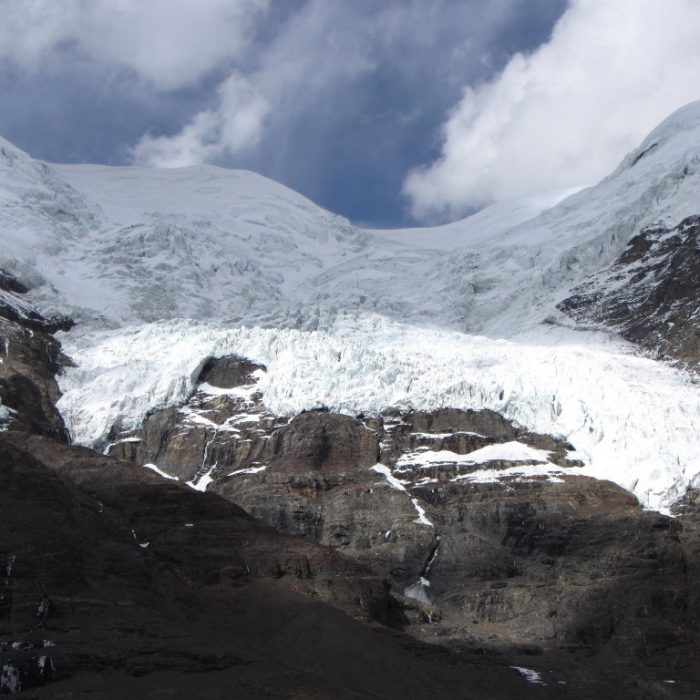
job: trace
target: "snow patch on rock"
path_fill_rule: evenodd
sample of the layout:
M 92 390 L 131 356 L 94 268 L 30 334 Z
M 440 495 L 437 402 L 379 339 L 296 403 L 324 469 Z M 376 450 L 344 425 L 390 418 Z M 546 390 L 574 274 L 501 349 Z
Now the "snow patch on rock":
M 532 669 L 516 666 L 510 667 L 515 670 L 526 679 L 529 683 L 543 685 L 547 685 L 542 681 L 541 673 Z
M 142 466 L 154 472 L 160 476 L 165 479 L 179 481 L 178 477 L 169 474 L 164 471 L 156 465 L 151 463 L 147 463 Z
M 533 448 L 517 441 L 489 445 L 466 454 L 458 454 L 448 450 L 424 450 L 403 454 L 397 462 L 397 467 L 411 466 L 421 468 L 428 468 L 441 464 L 478 465 L 493 461 L 532 462 L 543 464 L 548 463 L 550 454 L 546 451 Z

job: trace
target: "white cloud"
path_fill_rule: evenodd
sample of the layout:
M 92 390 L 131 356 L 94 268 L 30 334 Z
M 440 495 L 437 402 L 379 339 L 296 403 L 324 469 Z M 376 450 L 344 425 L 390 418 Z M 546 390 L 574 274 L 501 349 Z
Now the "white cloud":
M 154 137 L 146 133 L 131 150 L 131 159 L 134 164 L 163 168 L 172 168 L 189 166 L 203 163 L 215 155 L 219 148 L 216 142 L 212 141 L 208 134 L 218 133 L 220 129 L 220 119 L 216 112 L 206 111 L 200 113 L 184 128 L 176 135 Z
M 268 102 L 246 78 L 234 72 L 219 88 L 219 104 L 217 109 L 200 112 L 178 133 L 172 136 L 158 136 L 144 135 L 132 150 L 132 160 L 138 164 L 166 168 L 189 166 L 217 159 L 226 153 L 238 153 L 254 147 L 259 141 L 269 110 Z
M 27 69 L 39 68 L 44 60 L 55 61 L 65 47 L 71 47 L 87 58 L 106 66 L 127 68 L 159 89 L 174 89 L 193 84 L 223 61 L 238 58 L 248 45 L 255 22 L 268 7 L 270 0 L 61 0 L 0 0 L 0 58 Z
M 266 126 L 277 129 L 277 151 L 284 152 L 286 141 L 294 138 L 293 125 L 297 119 L 327 121 L 338 117 L 339 102 L 352 93 L 356 81 L 383 66 L 391 65 L 393 71 L 420 75 L 425 69 L 425 59 L 441 36 L 448 34 L 455 22 L 469 20 L 469 36 L 478 36 L 485 41 L 504 22 L 508 12 L 520 0 L 482 0 L 456 7 L 451 3 L 435 0 L 430 6 L 421 0 L 387 2 L 378 6 L 357 2 L 331 2 L 327 0 L 308 0 L 289 16 L 267 44 L 256 46 L 255 68 L 243 77 L 237 72 L 221 86 L 218 107 L 199 112 L 175 134 L 168 136 L 145 135 L 131 151 L 133 162 L 158 167 L 175 167 L 222 159 L 245 151 L 258 143 Z M 440 65 L 440 71 L 430 70 L 433 79 L 446 79 L 444 72 L 468 62 L 468 56 L 479 50 L 475 41 L 469 41 L 466 34 L 451 60 Z
M 414 215 L 424 219 L 459 216 L 469 208 L 500 200 L 525 196 L 556 188 L 592 183 L 604 176 L 659 122 L 677 107 L 700 97 L 700 3 L 696 0 L 572 0 L 548 41 L 530 55 L 515 55 L 494 81 L 468 89 L 444 125 L 444 141 L 440 158 L 428 167 L 408 174 L 403 190 L 410 199 Z
M 349 24 L 365 23 L 365 30 L 372 20 L 365 15 L 356 15 L 350 10 L 343 21 L 344 6 L 321 0 L 311 0 L 292 16 L 270 44 L 260 50 L 256 70 L 245 76 L 235 71 L 219 86 L 219 100 L 216 108 L 199 112 L 173 136 L 143 136 L 131 152 L 133 163 L 156 167 L 177 167 L 213 161 L 249 150 L 259 142 L 267 122 L 274 117 L 289 120 L 299 109 L 309 114 L 311 105 L 325 94 L 329 87 L 335 88 L 345 80 L 351 80 L 374 66 L 369 56 L 371 42 L 369 33 Z

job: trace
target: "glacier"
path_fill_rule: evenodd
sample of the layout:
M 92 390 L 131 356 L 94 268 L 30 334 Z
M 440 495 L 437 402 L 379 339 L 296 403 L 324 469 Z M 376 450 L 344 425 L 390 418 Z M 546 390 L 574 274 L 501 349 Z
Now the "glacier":
M 180 404 L 192 393 L 197 376 L 207 358 L 238 354 L 268 367 L 257 386 L 269 410 L 283 416 L 322 406 L 345 414 L 377 414 L 389 408 L 426 410 L 442 407 L 495 410 L 533 431 L 565 437 L 577 450 L 571 456 L 587 464 L 578 473 L 614 481 L 634 493 L 647 507 L 664 510 L 682 495 L 689 483 L 700 483 L 700 456 L 697 451 L 697 436 L 700 429 L 700 393 L 693 377 L 668 365 L 635 355 L 631 349 L 611 343 L 576 345 L 563 338 L 536 345 L 408 325 L 377 316 L 343 316 L 332 327 L 323 331 L 229 327 L 225 324 L 187 320 L 164 321 L 123 329 L 61 333 L 65 351 L 80 362 L 61 377 L 62 396 L 58 405 L 79 443 L 100 447 L 113 426 L 123 430 L 137 427 L 152 407 Z
M 692 484 L 700 484 L 700 463 L 696 448 L 700 417 L 700 396 L 694 375 L 651 359 L 605 330 L 581 327 L 555 308 L 583 278 L 613 261 L 642 227 L 659 223 L 673 225 L 698 211 L 700 184 L 700 103 L 691 104 L 668 118 L 600 184 L 573 192 L 559 192 L 525 201 L 499 203 L 459 222 L 431 229 L 380 231 L 358 228 L 285 187 L 253 173 L 206 166 L 161 170 L 91 165 L 47 165 L 0 139 L 0 265 L 29 287 L 28 300 L 46 315 L 68 314 L 79 322 L 73 330 L 59 334 L 65 350 L 76 363 L 59 378 L 63 396 L 59 405 L 76 442 L 100 447 L 111 431 L 135 427 L 151 409 L 185 401 L 206 358 L 237 353 L 269 368 L 259 384 L 269 410 L 286 415 L 322 405 L 344 413 L 379 413 L 387 409 L 490 408 L 532 430 L 560 435 L 571 442 L 586 474 L 619 482 L 650 508 L 665 510 Z

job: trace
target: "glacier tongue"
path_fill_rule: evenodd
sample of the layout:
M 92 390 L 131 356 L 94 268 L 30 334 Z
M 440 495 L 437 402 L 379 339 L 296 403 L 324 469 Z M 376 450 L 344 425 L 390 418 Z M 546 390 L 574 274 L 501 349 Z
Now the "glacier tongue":
M 138 425 L 150 408 L 183 402 L 191 392 L 197 375 L 206 358 L 236 353 L 269 368 L 259 385 L 269 411 L 286 415 L 322 405 L 342 413 L 378 413 L 389 407 L 427 409 L 445 406 L 467 409 L 492 409 L 534 431 L 562 436 L 570 441 L 586 465 L 582 473 L 611 480 L 634 492 L 647 507 L 666 510 L 700 474 L 697 436 L 700 431 L 700 396 L 689 375 L 657 362 L 632 355 L 623 345 L 594 344 L 584 347 L 569 344 L 566 336 L 552 336 L 543 344 L 526 344 L 396 323 L 379 316 L 341 316 L 328 332 L 303 332 L 289 329 L 229 328 L 224 325 L 181 320 L 101 332 L 72 331 L 60 337 L 68 354 L 80 359 L 79 366 L 67 370 L 60 380 L 63 396 L 58 404 L 78 443 L 100 446 L 114 424 L 125 429 Z

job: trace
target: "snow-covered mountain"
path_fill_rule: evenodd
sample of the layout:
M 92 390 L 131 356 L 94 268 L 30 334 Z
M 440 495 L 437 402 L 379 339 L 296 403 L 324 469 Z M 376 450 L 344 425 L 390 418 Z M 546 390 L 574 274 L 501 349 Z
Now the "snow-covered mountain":
M 466 219 L 437 229 L 400 232 L 361 231 L 282 186 L 255 174 L 207 166 L 170 170 L 92 166 L 45 166 L 3 141 L 0 153 L 0 198 L 2 202 L 3 264 L 29 285 L 43 308 L 101 317 L 110 325 L 179 317 L 273 323 L 293 327 L 315 327 L 339 311 L 364 311 L 504 338 L 535 327 L 549 315 L 562 319 L 555 306 L 574 285 L 618 256 L 632 236 L 651 224 L 675 225 L 697 211 L 700 108 L 694 103 L 670 117 L 602 183 L 573 195 L 541 214 L 540 210 L 556 200 L 556 195 L 492 207 Z
M 29 287 L 29 297 L 45 315 L 68 314 L 79 323 L 61 339 L 77 365 L 62 377 L 62 411 L 78 442 L 100 445 L 114 426 L 135 427 L 152 407 L 185 401 L 206 357 L 236 353 L 266 365 L 265 402 L 281 415 L 320 405 L 348 413 L 443 406 L 494 409 L 532 430 L 564 436 L 574 445 L 589 474 L 615 480 L 652 507 L 666 508 L 700 477 L 700 461 L 694 444 L 700 427 L 700 397 L 692 375 L 650 359 L 585 316 L 575 321 L 561 304 L 580 285 L 619 258 L 632 238 L 649 226 L 674 226 L 700 211 L 700 102 L 672 114 L 606 179 L 553 205 L 555 197 L 494 206 L 465 220 L 436 229 L 385 232 L 361 230 L 284 187 L 255 174 L 206 166 L 165 171 L 97 166 L 50 166 L 36 161 L 7 142 L 0 142 L 0 265 Z

